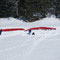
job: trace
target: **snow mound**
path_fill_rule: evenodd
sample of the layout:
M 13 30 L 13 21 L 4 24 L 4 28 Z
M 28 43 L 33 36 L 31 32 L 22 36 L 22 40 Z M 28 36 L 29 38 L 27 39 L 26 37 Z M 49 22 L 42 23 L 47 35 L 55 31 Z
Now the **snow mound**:
M 28 23 L 21 21 L 18 20 L 10 17 L 11 18 L 1 18 L 0 21 L 0 28 L 16 28 L 20 27 L 24 28 L 28 29 L 26 28 L 37 27 L 54 27 L 57 29 L 55 30 L 34 30 L 31 32 L 35 32 L 35 35 L 31 35 L 33 34 L 29 35 L 27 33 L 29 32 L 19 31 L 14 31 L 6 32 L 2 32 L 2 35 L 0 35 L 0 60 L 60 60 L 60 23 L 59 19 L 56 18 L 52 16 L 50 17 L 48 17 L 38 21 L 30 23 L 31 22 Z

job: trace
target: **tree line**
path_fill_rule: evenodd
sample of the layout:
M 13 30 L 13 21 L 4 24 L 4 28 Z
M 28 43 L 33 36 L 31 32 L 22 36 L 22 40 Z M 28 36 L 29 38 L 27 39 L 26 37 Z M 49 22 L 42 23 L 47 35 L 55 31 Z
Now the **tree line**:
M 46 17 L 46 16 L 48 13 L 53 14 L 58 17 L 59 15 L 60 17 L 60 0 L 0 0 L 0 17 L 20 17 L 21 16 L 25 18 L 32 18 L 37 16 L 33 16 L 37 14 L 38 16 L 38 12 L 41 19 L 42 18 Z

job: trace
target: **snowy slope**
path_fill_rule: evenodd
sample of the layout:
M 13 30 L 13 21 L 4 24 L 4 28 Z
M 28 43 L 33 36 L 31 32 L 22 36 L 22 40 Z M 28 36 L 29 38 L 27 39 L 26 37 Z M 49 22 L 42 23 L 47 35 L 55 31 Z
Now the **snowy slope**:
M 4 18 L 2 19 L 1 17 L 0 22 L 0 28 L 3 28 L 1 29 L 6 28 L 15 28 L 22 27 L 26 29 L 32 27 L 40 27 L 40 26 L 44 27 L 48 26 L 49 27 L 55 27 L 56 29 L 57 30 L 33 30 L 32 33 L 34 31 L 35 33 L 35 35 L 34 36 L 26 34 L 29 32 L 20 31 L 16 31 L 6 32 L 2 32 L 2 35 L 0 37 L 0 60 L 60 60 L 60 23 L 59 19 L 57 19 L 54 17 L 48 17 L 42 20 L 37 21 L 32 23 L 26 23 L 22 21 L 17 20 L 13 18 Z

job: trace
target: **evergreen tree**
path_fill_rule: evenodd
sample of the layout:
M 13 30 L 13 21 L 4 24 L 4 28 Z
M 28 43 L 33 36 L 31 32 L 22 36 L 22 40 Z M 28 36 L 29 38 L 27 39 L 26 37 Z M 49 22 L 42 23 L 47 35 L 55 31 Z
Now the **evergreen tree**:
M 49 13 L 54 14 L 57 16 L 59 13 L 60 15 L 60 0 L 1 0 L 0 3 L 0 17 L 7 17 L 11 16 L 15 17 L 22 16 L 26 18 L 30 18 L 34 17 L 33 14 L 37 13 L 41 13 L 42 17 L 43 17 L 47 16 L 45 15 Z

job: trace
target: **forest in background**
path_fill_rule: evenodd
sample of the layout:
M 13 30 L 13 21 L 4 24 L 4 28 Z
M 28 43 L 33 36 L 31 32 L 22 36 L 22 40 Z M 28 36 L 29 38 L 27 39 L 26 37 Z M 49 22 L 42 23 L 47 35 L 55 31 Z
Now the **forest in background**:
M 13 17 L 17 18 L 21 17 L 26 20 L 32 20 L 30 19 L 35 20 L 36 19 L 37 20 L 41 18 L 45 18 L 49 12 L 50 15 L 54 15 L 58 18 L 60 18 L 60 0 L 0 0 L 0 18 L 9 17 Z

